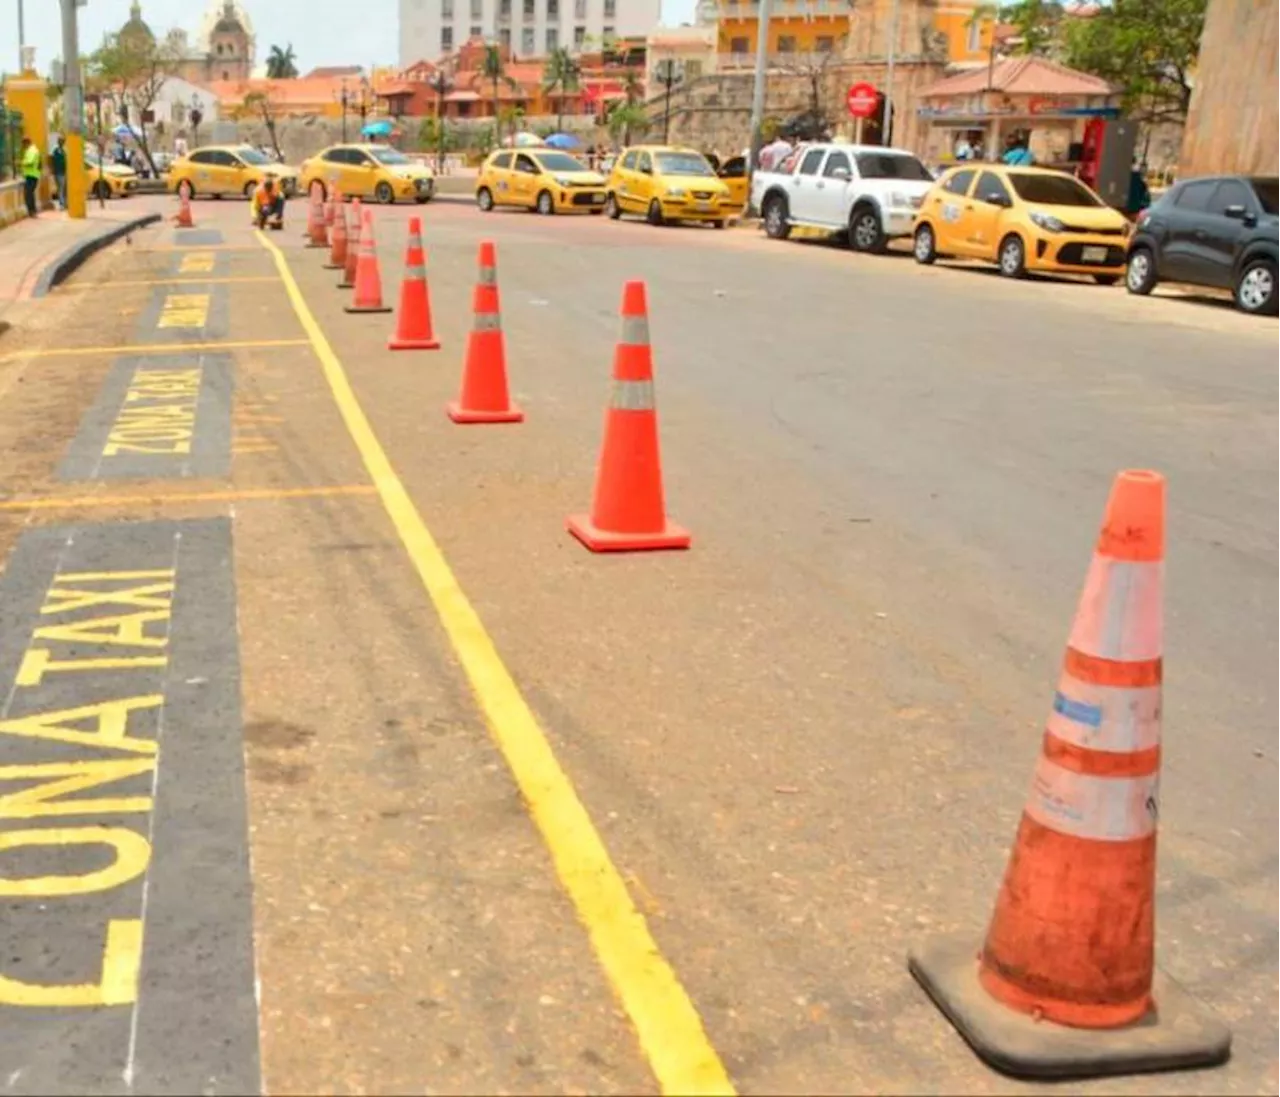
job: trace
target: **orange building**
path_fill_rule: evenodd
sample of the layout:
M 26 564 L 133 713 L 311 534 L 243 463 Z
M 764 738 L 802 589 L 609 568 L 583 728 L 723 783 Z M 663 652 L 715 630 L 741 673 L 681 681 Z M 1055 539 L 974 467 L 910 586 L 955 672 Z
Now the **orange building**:
M 841 53 L 850 31 L 855 10 L 849 0 L 776 0 L 771 4 L 766 53 L 771 58 L 786 59 L 786 55 L 809 57 Z M 759 27 L 759 4 L 753 0 L 718 0 L 716 48 L 720 70 L 754 66 Z
M 933 31 L 946 37 L 948 63 L 967 66 L 989 62 L 996 20 L 991 13 L 993 5 L 976 0 L 939 0 L 932 18 Z
M 245 107 L 245 99 L 256 93 L 265 95 L 275 116 L 280 117 L 311 115 L 333 118 L 339 118 L 342 112 L 341 97 L 344 82 L 342 78 L 323 77 L 291 79 L 261 79 L 213 81 L 205 85 L 218 100 L 220 117 L 226 121 L 255 114 L 254 107 Z M 354 98 L 358 93 L 348 78 L 346 82 L 349 95 Z M 348 113 L 352 113 L 353 105 L 349 102 Z

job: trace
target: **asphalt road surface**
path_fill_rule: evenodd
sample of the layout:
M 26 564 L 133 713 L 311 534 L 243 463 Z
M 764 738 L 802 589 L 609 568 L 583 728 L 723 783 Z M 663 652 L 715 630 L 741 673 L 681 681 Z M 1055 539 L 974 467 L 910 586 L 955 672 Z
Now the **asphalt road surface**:
M 1170 485 L 1157 962 L 1234 1031 L 1233 1059 L 1216 1070 L 1080 1083 L 1086 1092 L 1273 1093 L 1277 1090 L 1277 326 L 1203 297 L 1164 293 L 1147 300 L 1070 279 L 1011 283 L 988 271 L 705 229 L 478 211 L 457 201 L 375 211 L 385 299 L 395 304 L 409 217 L 424 217 L 437 352 L 388 352 L 393 314 L 349 315 L 324 251 L 302 247 L 300 202 L 283 234 L 257 235 L 241 202 L 196 202 L 196 230 L 157 226 L 94 258 L 0 342 L 0 688 L 0 795 L 0 830 L 0 1091 L 50 1093 L 794 1092 L 1034 1092 L 980 1064 L 905 971 L 907 947 L 936 933 L 983 935 L 1037 754 L 1072 616 L 1113 473 L 1125 467 L 1160 469 Z M 694 535 L 690 552 L 595 557 L 564 532 L 565 516 L 589 505 L 625 280 L 647 282 L 668 512 Z M 459 386 L 480 239 L 496 241 L 509 378 L 524 424 L 462 428 L 443 415 Z

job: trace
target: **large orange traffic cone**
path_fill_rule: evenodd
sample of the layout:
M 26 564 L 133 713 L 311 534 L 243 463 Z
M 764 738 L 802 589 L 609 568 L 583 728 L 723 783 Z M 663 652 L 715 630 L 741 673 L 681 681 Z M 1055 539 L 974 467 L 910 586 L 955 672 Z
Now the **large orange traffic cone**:
M 327 197 L 324 203 L 324 222 L 326 229 L 331 228 L 335 222 L 335 210 L 337 209 L 338 195 L 338 185 L 336 181 L 331 179 Z
M 339 206 L 330 234 L 331 239 L 329 261 L 324 265 L 324 269 L 337 270 L 345 270 L 348 248 L 348 241 L 346 219 L 343 209 Z
M 1008 1073 L 1033 1077 L 1085 1076 L 1206 1065 L 1225 1060 L 1231 1034 L 1154 969 L 1154 901 L 1161 723 L 1164 479 L 1154 472 L 1128 471 L 1117 477 L 1078 608 L 1031 789 L 984 945 L 976 960 L 968 943 L 933 942 L 908 957 L 911 971 L 980 1055 Z
M 323 201 L 319 188 L 312 188 L 308 214 L 308 231 L 306 248 L 329 248 L 324 218 Z
M 522 422 L 524 417 L 522 410 L 510 402 L 505 361 L 505 341 L 501 326 L 499 295 L 497 284 L 495 244 L 484 240 L 479 247 L 479 275 L 473 294 L 473 327 L 468 337 L 460 399 L 447 405 L 447 414 L 455 423 L 466 424 Z
M 383 304 L 380 271 L 376 250 L 372 211 L 363 209 L 361 232 L 355 277 L 354 291 L 352 303 L 344 307 L 348 313 L 386 313 L 392 310 Z
M 409 222 L 408 238 L 396 330 L 388 342 L 389 349 L 396 350 L 418 349 L 439 349 L 440 343 L 434 336 L 426 268 L 426 260 L 421 238 L 421 219 L 413 216 Z
M 178 190 L 180 206 L 179 211 L 174 220 L 177 228 L 194 228 L 195 224 L 193 218 L 189 186 L 185 182 L 180 184 Z
M 337 286 L 341 289 L 350 289 L 354 287 L 361 235 L 361 227 L 362 211 L 360 198 L 353 198 L 351 202 L 351 216 L 348 223 L 346 256 L 343 275 Z
M 593 552 L 688 548 L 691 542 L 690 533 L 666 520 L 659 449 L 645 283 L 636 281 L 625 284 L 621 312 L 621 335 L 615 351 L 612 395 L 606 418 L 591 514 L 570 516 L 567 523 L 568 530 Z

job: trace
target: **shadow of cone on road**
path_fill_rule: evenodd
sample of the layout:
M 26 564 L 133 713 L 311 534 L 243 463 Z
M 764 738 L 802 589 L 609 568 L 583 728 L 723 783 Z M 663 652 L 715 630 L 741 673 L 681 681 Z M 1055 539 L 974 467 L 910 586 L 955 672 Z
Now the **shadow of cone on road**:
M 1163 476 L 1149 471 L 1125 471 L 1116 479 L 1074 621 L 1038 764 L 984 946 L 975 960 L 971 940 L 930 941 L 908 957 L 911 972 L 979 1055 L 995 1067 L 1016 1076 L 1039 1078 L 1095 1076 L 1213 1065 L 1228 1058 L 1231 1033 L 1154 966 L 1154 908 L 1158 782 L 1160 765 L 1165 500 Z
M 411 217 L 409 227 L 396 330 L 389 340 L 388 347 L 393 350 L 426 349 L 438 349 L 440 345 L 433 331 L 425 253 L 421 237 L 421 218 Z
M 347 313 L 386 313 L 392 310 L 383 304 L 380 269 L 377 257 L 372 210 L 362 210 L 362 224 L 355 275 L 355 282 L 352 303 L 343 307 Z
M 660 460 L 645 282 L 635 281 L 625 284 L 621 312 L 621 332 L 615 353 L 611 399 L 607 413 L 591 514 L 570 516 L 566 528 L 593 552 L 689 548 L 691 541 L 690 533 L 666 519 Z
M 350 289 L 354 288 L 361 237 L 362 206 L 359 198 L 353 198 L 351 202 L 351 212 L 348 227 L 346 251 L 343 274 L 338 284 L 339 289 Z
M 499 295 L 496 272 L 496 249 L 492 242 L 484 241 L 479 245 L 478 280 L 473 292 L 473 327 L 468 337 L 460 400 L 447 404 L 449 418 L 458 424 L 510 423 L 524 421 L 522 409 L 510 403 L 505 358 L 505 340 L 501 325 Z

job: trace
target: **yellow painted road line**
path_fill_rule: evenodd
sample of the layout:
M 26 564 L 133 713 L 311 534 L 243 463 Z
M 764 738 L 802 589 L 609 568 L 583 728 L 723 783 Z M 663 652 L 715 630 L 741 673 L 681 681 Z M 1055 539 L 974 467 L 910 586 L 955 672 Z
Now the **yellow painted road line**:
M 272 256 L 295 311 L 314 348 L 343 419 L 413 565 L 438 614 L 495 739 L 508 764 L 551 855 L 556 871 L 588 932 L 594 950 L 636 1030 L 642 1050 L 665 1095 L 733 1094 L 733 1087 L 692 1002 L 652 936 L 567 774 L 562 769 L 545 735 L 378 440 L 337 357 L 305 301 L 282 251 L 260 232 L 257 240 Z
M 92 507 L 117 507 L 135 505 L 160 505 L 168 503 L 209 502 L 230 502 L 316 498 L 332 496 L 360 496 L 376 494 L 378 489 L 372 485 L 337 485 L 324 487 L 284 489 L 250 489 L 164 494 L 133 494 L 59 498 L 51 497 L 0 500 L 0 511 L 51 509 L 72 509 Z
M 312 345 L 308 339 L 278 339 L 273 340 L 220 341 L 216 342 L 157 343 L 147 344 L 34 349 L 0 357 L 0 362 L 5 362 L 31 358 L 69 357 L 112 354 L 129 355 L 187 352 L 222 351 L 226 350 L 306 347 Z
M 131 280 L 77 282 L 65 283 L 58 287 L 59 291 L 82 289 L 101 289 L 125 286 L 188 285 L 204 285 L 250 283 L 278 283 L 278 279 L 275 275 L 254 276 L 200 277 L 188 275 L 164 278 Z
M 142 248 L 137 246 L 132 250 L 136 253 L 163 253 L 205 251 L 258 251 L 256 247 L 249 245 L 203 244 L 192 244 L 188 245 L 157 246 Z

